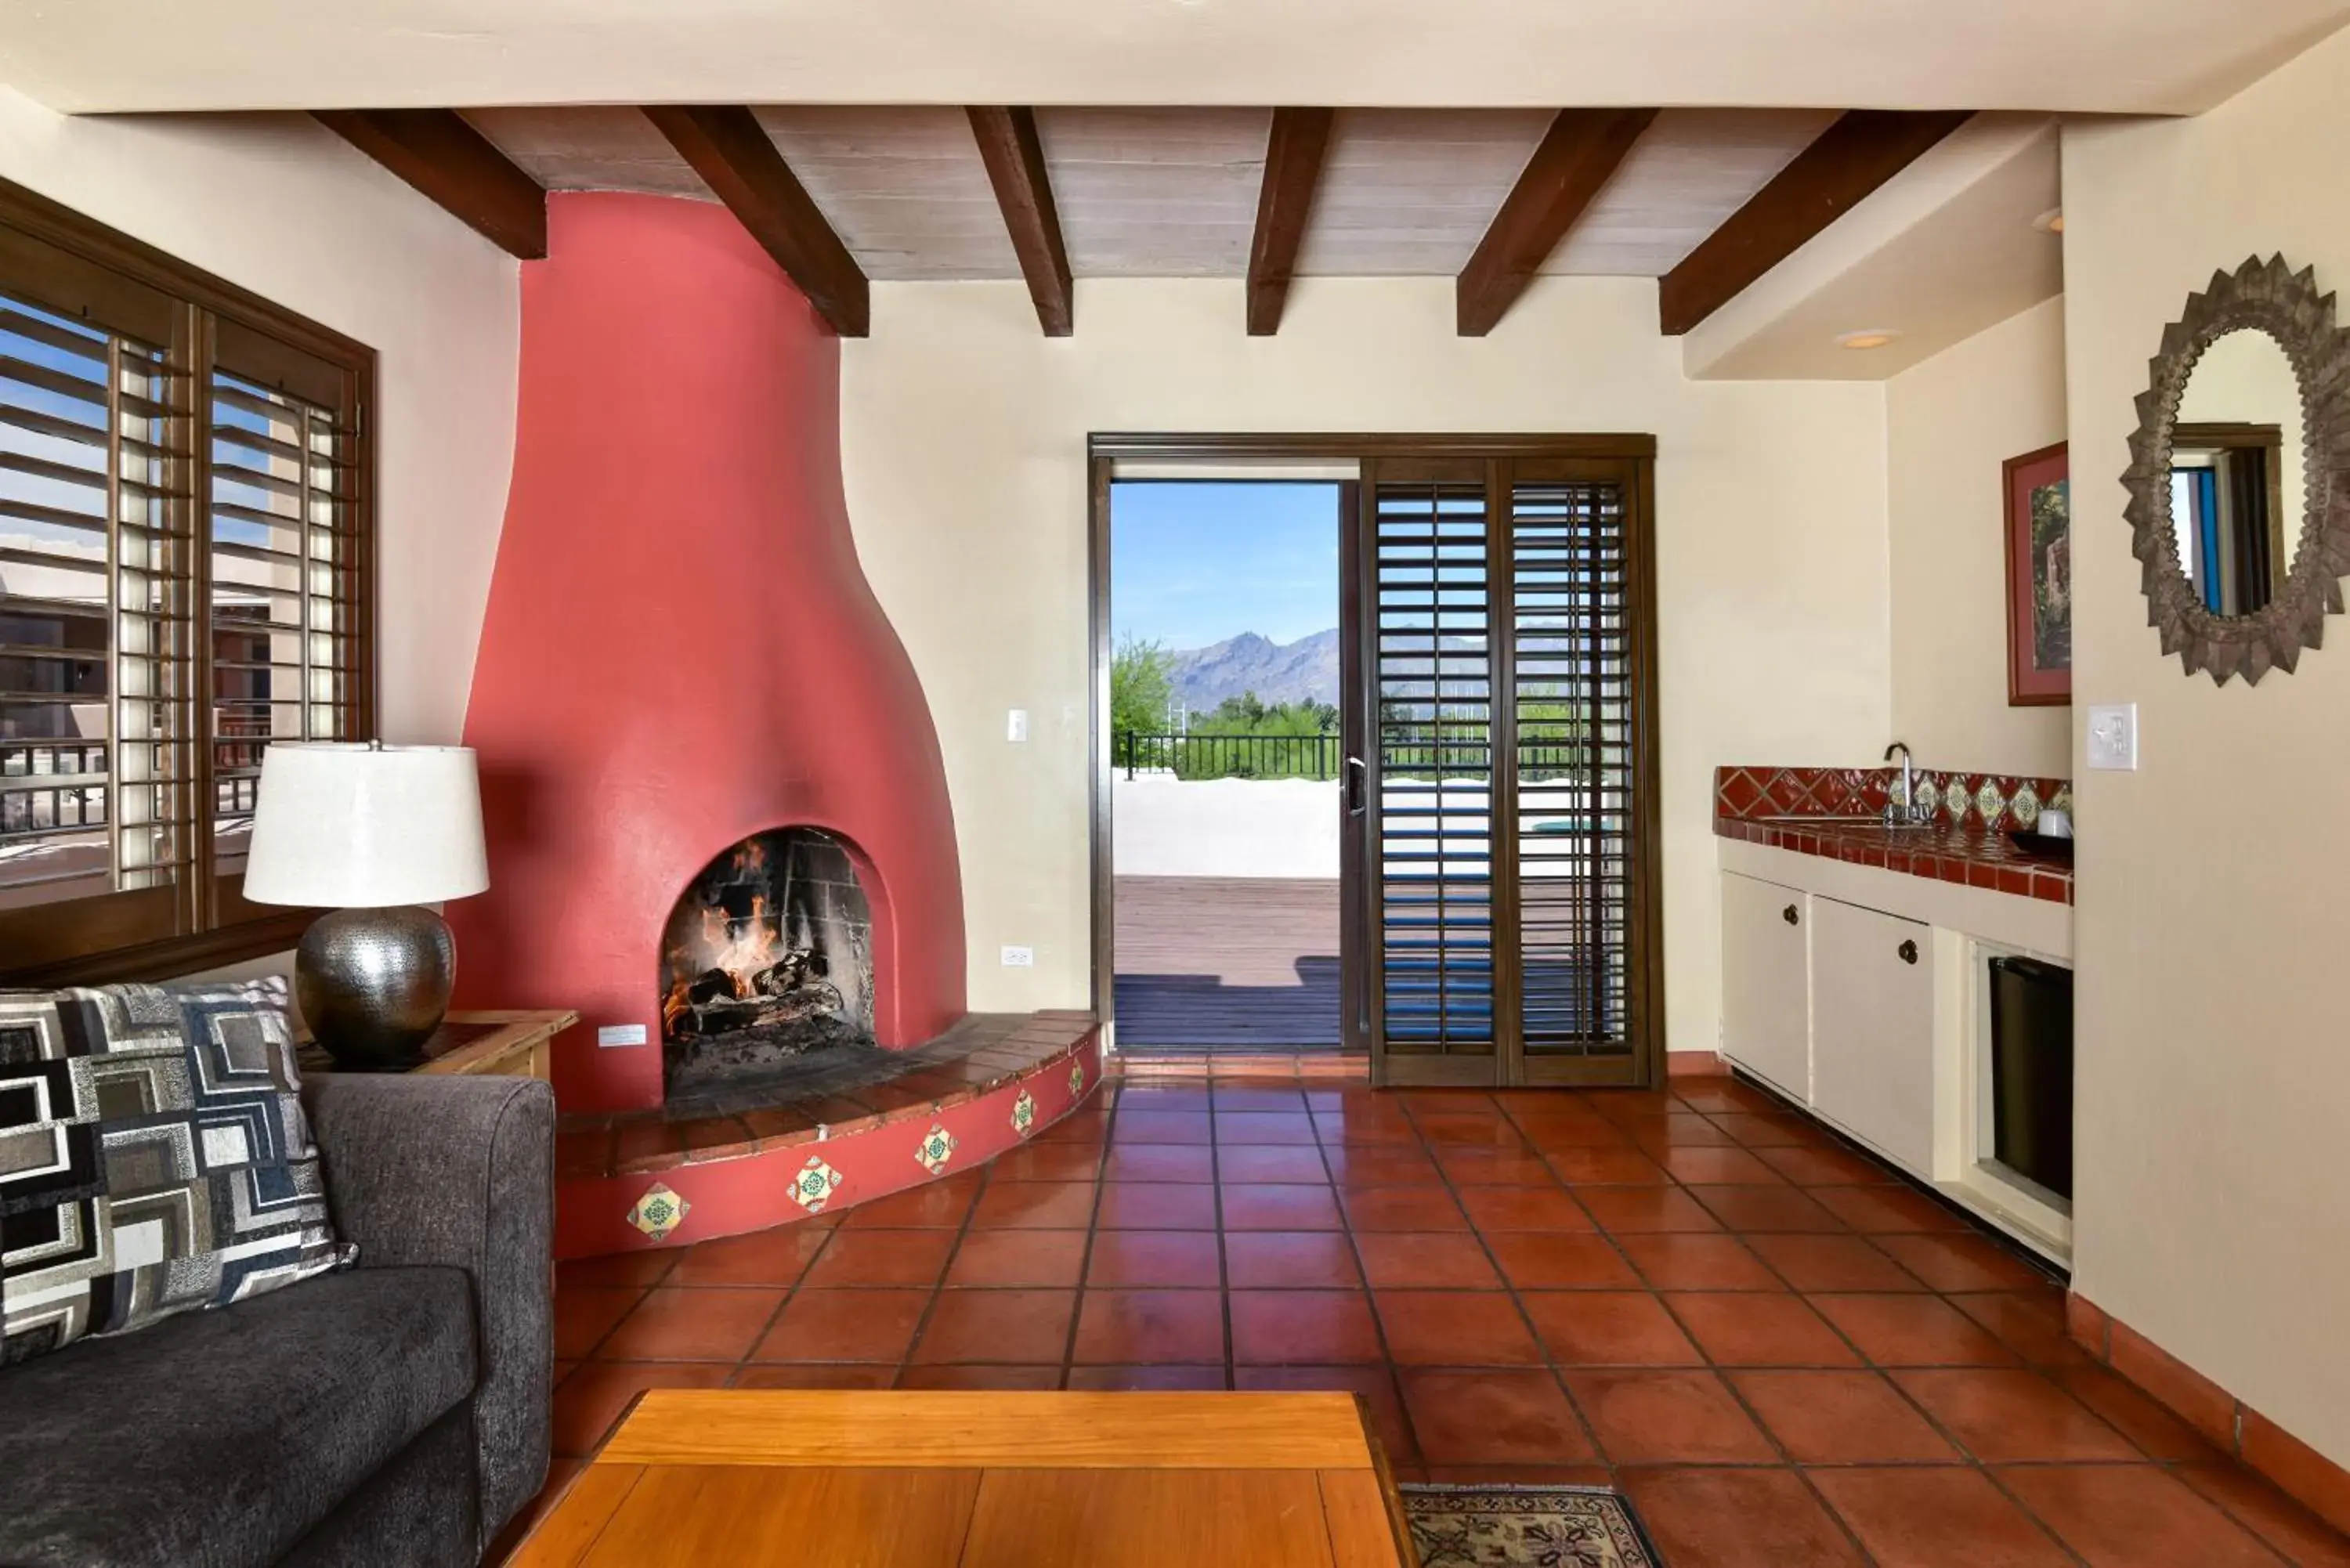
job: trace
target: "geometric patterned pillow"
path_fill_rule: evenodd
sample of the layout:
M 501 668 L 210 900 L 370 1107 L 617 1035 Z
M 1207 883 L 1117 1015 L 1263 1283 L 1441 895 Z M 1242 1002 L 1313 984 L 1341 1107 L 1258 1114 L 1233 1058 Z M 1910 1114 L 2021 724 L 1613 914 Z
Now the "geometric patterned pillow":
M 88 1334 L 130 1332 L 177 1313 L 234 1302 L 347 1265 L 357 1254 L 332 1233 L 318 1157 L 302 1107 L 283 977 L 250 981 L 80 988 L 49 992 L 0 992 L 0 1365 L 27 1359 Z

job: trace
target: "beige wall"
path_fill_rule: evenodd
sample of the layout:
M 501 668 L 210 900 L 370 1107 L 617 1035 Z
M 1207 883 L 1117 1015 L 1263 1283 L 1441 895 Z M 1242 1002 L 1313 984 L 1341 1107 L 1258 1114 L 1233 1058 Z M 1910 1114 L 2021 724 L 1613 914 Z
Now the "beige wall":
M 2342 954 L 2350 948 L 2350 820 L 2341 803 L 2350 751 L 2350 637 L 2334 621 L 2324 648 L 2253 688 L 2183 675 L 2147 626 L 2118 482 L 2148 358 L 2189 293 L 2254 253 L 2314 267 L 2322 290 L 2350 286 L 2350 208 L 2339 201 L 2339 149 L 2350 133 L 2350 35 L 2339 35 L 2196 121 L 2072 126 L 2064 147 L 2069 399 L 2074 480 L 2077 702 L 2138 705 L 2141 771 L 2079 774 L 2077 1289 L 2337 1461 L 2349 1462 L 2350 1184 L 2339 1156 L 2350 1115 L 2350 1062 L 2342 1014 Z
M 460 732 L 504 501 L 514 439 L 518 346 L 518 264 L 305 117 L 66 119 L 0 87 L 0 174 L 377 348 L 381 726 L 387 740 L 452 742 Z
M 2069 709 L 2008 706 L 2003 462 L 2065 439 L 2064 301 L 2060 298 L 2034 306 L 1896 376 L 1886 384 L 1889 514 L 1892 727 L 1925 766 L 2061 777 L 2069 772 Z
M 1658 336 L 1654 284 L 1625 280 L 1544 278 L 1489 338 L 1457 337 L 1450 280 L 1309 280 L 1298 286 L 1278 337 L 1247 337 L 1238 282 L 1102 281 L 1079 285 L 1076 337 L 1044 338 L 1020 285 L 881 285 L 875 289 L 873 337 L 844 345 L 844 447 L 849 507 L 866 571 L 920 672 L 941 732 L 963 856 L 974 1009 L 1084 1004 L 1088 992 L 1086 433 L 1113 430 L 1653 431 L 1657 436 L 1669 1027 L 1675 1048 L 1712 1050 L 1718 1037 L 1718 924 L 1710 774 L 1722 762 L 1856 763 L 1874 759 L 1888 736 L 1883 402 L 1877 385 L 1690 383 L 1676 342 Z M 1034 945 L 1035 970 L 1000 968 L 1002 943 Z M 1004 711 L 1031 710 L 1032 741 L 1006 742 Z

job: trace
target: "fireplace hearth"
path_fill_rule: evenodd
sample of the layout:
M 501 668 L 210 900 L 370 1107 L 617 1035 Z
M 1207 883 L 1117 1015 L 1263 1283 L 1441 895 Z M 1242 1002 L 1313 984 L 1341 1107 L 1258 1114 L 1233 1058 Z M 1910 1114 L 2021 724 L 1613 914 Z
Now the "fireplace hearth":
M 814 1054 L 874 1046 L 872 931 L 868 905 L 846 843 L 824 830 L 795 826 L 754 835 L 712 860 L 679 897 L 664 932 L 660 978 L 664 1087 L 670 1099 L 692 1098 L 742 1087 L 800 1066 Z

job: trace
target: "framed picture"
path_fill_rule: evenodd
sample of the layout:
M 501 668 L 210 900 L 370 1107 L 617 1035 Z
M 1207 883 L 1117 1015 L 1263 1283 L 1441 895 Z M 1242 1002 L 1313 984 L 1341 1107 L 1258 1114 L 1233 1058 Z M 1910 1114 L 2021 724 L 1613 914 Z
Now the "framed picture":
M 2072 634 L 2069 493 L 2067 447 L 2062 442 L 2008 461 L 2004 464 L 2008 644 L 2008 687 L 2010 706 L 2070 704 L 2072 689 Z

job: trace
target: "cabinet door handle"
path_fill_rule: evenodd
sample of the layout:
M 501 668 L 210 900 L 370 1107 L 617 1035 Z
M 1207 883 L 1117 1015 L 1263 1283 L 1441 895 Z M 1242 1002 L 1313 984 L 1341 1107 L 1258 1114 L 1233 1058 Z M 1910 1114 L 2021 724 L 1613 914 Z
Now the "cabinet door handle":
M 1918 948 L 1914 940 L 1905 940 L 1898 949 L 1898 957 L 1906 963 L 1913 965 L 1918 961 Z
M 1789 926 L 1795 926 L 1800 922 L 1796 905 L 1791 903 L 1783 909 L 1783 919 Z

